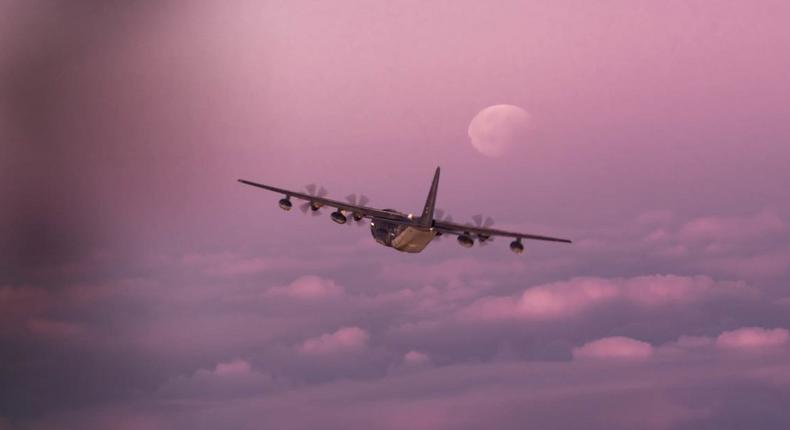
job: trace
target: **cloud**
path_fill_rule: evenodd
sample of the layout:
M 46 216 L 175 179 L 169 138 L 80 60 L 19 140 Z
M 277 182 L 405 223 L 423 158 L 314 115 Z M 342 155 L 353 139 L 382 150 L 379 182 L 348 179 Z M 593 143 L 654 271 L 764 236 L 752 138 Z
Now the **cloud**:
M 315 270 L 328 267 L 337 264 L 328 258 L 318 260 L 293 258 L 285 256 L 268 256 L 246 255 L 233 252 L 218 252 L 214 253 L 190 253 L 182 256 L 178 261 L 182 267 L 188 270 L 198 270 L 207 275 L 220 278 L 232 278 L 250 276 L 270 272 L 288 270 Z
M 674 219 L 675 215 L 671 211 L 661 210 L 657 210 L 655 211 L 650 211 L 644 212 L 638 216 L 636 220 L 638 224 L 647 225 L 662 225 L 670 223 Z
M 714 344 L 714 339 L 708 337 L 702 336 L 688 336 L 684 335 L 680 336 L 675 345 L 681 348 L 688 349 L 700 348 L 704 348 L 709 347 Z
M 576 317 L 581 313 L 593 308 L 616 302 L 626 303 L 637 306 L 652 307 L 685 304 L 726 296 L 747 297 L 754 295 L 754 291 L 741 282 L 717 282 L 706 276 L 689 277 L 670 275 L 653 275 L 622 279 L 588 278 L 575 278 L 571 280 L 546 284 L 526 289 L 519 297 L 486 297 L 479 300 L 461 312 L 463 316 L 474 319 L 479 318 L 487 319 L 520 318 L 541 320 Z
M 574 359 L 645 359 L 651 357 L 653 353 L 653 348 L 649 343 L 625 337 L 609 337 L 589 342 L 580 347 L 573 349 L 573 355 Z
M 784 275 L 790 267 L 790 250 L 778 250 L 774 251 L 756 253 L 756 255 L 728 255 L 711 257 L 698 262 L 699 268 L 707 272 L 726 273 L 748 279 L 758 279 L 768 277 L 778 277 Z
M 83 325 L 65 321 L 57 321 L 45 319 L 32 319 L 28 321 L 27 326 L 30 333 L 36 336 L 41 336 L 55 339 L 60 337 L 60 339 L 73 337 L 81 334 L 84 330 Z
M 32 317 L 43 313 L 51 308 L 52 297 L 44 288 L 27 287 L 0 286 L 0 335 L 18 334 L 25 331 L 29 325 L 28 320 Z
M 281 391 L 269 391 L 255 395 L 218 398 L 212 403 L 183 402 L 172 408 L 156 397 L 153 404 L 137 402 L 125 407 L 136 416 L 150 415 L 168 424 L 166 428 L 223 427 L 243 428 L 268 422 L 285 423 L 291 429 L 324 428 L 398 428 L 477 429 L 484 423 L 495 423 L 504 430 L 530 428 L 587 429 L 628 429 L 637 427 L 652 430 L 696 428 L 732 428 L 732 423 L 761 421 L 761 428 L 784 430 L 790 420 L 781 408 L 790 388 L 787 378 L 769 380 L 770 376 L 787 372 L 787 356 L 739 357 L 736 361 L 724 356 L 715 360 L 688 360 L 682 356 L 652 361 L 640 341 L 627 338 L 608 338 L 589 343 L 605 351 L 596 358 L 617 361 L 611 365 L 596 365 L 591 357 L 565 362 L 488 362 L 457 364 L 423 369 L 419 372 L 395 372 L 366 379 L 329 381 L 313 385 L 297 385 Z M 68 422 L 89 422 L 94 411 L 83 409 Z M 306 404 L 310 406 L 310 414 L 302 413 Z
M 308 355 L 323 355 L 359 351 L 365 347 L 369 339 L 368 333 L 359 327 L 343 327 L 332 333 L 324 334 L 318 337 L 308 339 L 301 344 L 298 349 L 302 353 Z
M 43 302 L 47 301 L 48 295 L 47 291 L 41 288 L 26 286 L 28 287 L 16 287 L 8 285 L 6 286 L 0 286 L 0 309 L 5 313 L 21 306 L 30 306 L 34 308 L 39 308 Z
M 653 247 L 652 252 L 669 259 L 683 259 L 682 264 L 691 266 L 707 273 L 720 273 L 747 279 L 757 279 L 765 277 L 777 277 L 783 275 L 790 266 L 790 249 L 786 246 L 789 229 L 783 217 L 772 211 L 766 210 L 746 216 L 705 216 L 692 219 L 675 226 L 665 225 L 658 227 L 645 237 L 645 241 Z
M 733 351 L 758 351 L 782 354 L 782 346 L 787 345 L 790 338 L 790 333 L 787 329 L 781 328 L 769 329 L 749 326 L 722 332 L 715 337 L 682 335 L 675 342 L 668 342 L 655 349 L 665 357 L 671 357 L 675 359 L 682 359 L 690 354 L 699 355 L 716 356 L 718 360 L 727 356 L 722 353 Z
M 404 355 L 403 360 L 403 364 L 410 366 L 421 366 L 426 365 L 430 363 L 430 358 L 428 354 L 419 351 L 411 350 Z
M 630 272 L 635 268 L 649 268 L 654 272 L 669 272 L 681 274 L 703 274 L 714 277 L 727 277 L 753 282 L 785 276 L 790 266 L 790 248 L 787 244 L 790 233 L 786 219 L 781 212 L 767 209 L 753 213 L 742 215 L 712 214 L 696 217 L 685 217 L 678 213 L 646 212 L 615 227 L 597 229 L 588 237 L 581 236 L 571 251 L 579 256 L 568 264 L 568 268 L 581 267 L 593 273 L 607 272 L 616 273 Z M 611 265 L 612 261 L 617 261 L 618 269 Z
M 410 350 L 401 356 L 399 361 L 392 362 L 388 367 L 386 373 L 389 375 L 395 375 L 418 371 L 422 371 L 433 368 L 433 364 L 431 357 L 428 353 L 416 350 Z
M 214 374 L 222 376 L 225 375 L 234 375 L 250 373 L 251 369 L 250 363 L 242 359 L 238 359 L 228 362 L 218 363 L 214 370 Z
M 762 239 L 770 239 L 778 235 L 782 235 L 787 232 L 787 227 L 783 219 L 773 212 L 764 211 L 747 217 L 716 217 L 712 216 L 696 218 L 683 224 L 679 229 L 678 235 L 681 240 L 692 242 L 719 242 L 742 243 Z
M 276 389 L 280 385 L 268 374 L 255 371 L 247 360 L 239 358 L 224 362 L 220 362 L 210 369 L 199 369 L 189 376 L 178 376 L 168 380 L 158 389 L 157 393 L 160 398 L 167 399 L 200 398 L 228 398 L 245 397 L 262 394 Z
M 716 346 L 727 349 L 748 350 L 757 350 L 785 345 L 790 337 L 788 330 L 783 328 L 768 329 L 757 327 L 745 327 L 731 331 L 727 331 L 720 334 L 716 339 Z
M 403 263 L 393 262 L 382 266 L 380 276 L 385 279 L 416 283 L 420 285 L 442 283 L 457 285 L 462 279 L 472 279 L 487 278 L 491 273 L 508 274 L 519 274 L 527 271 L 527 266 L 524 261 L 510 260 L 485 261 L 478 258 L 466 257 L 451 258 L 432 263 L 425 263 L 415 262 Z
M 336 284 L 333 280 L 311 275 L 307 275 L 298 278 L 286 286 L 282 286 L 274 287 L 267 291 L 266 295 L 274 297 L 282 296 L 305 300 L 314 300 L 341 296 L 344 292 L 344 288 Z

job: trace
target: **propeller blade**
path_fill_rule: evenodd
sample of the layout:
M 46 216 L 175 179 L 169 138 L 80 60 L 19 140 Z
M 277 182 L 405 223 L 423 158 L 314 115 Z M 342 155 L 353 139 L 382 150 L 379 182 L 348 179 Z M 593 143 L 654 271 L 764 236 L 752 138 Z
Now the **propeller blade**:
M 479 228 L 490 228 L 494 224 L 494 220 L 489 216 L 484 218 L 482 214 L 479 214 L 472 217 L 475 226 Z M 493 237 L 485 235 L 477 234 L 476 236 L 478 241 L 481 246 L 484 246 L 493 241 L 494 239 Z
M 441 208 L 437 208 L 434 212 L 434 219 L 443 222 L 452 223 L 452 217 L 448 214 Z M 435 235 L 434 240 L 442 240 L 440 239 L 447 234 L 440 234 Z
M 310 196 L 320 197 L 324 197 L 328 194 L 327 190 L 323 187 L 319 187 L 315 184 L 309 184 L 304 187 Z M 308 209 L 312 211 L 312 215 L 320 215 L 320 211 L 318 209 L 322 206 L 316 202 L 310 201 L 305 203 L 300 206 L 300 210 L 305 213 L 307 213 Z
M 368 203 L 369 199 L 364 195 L 351 194 L 345 197 L 346 201 L 353 205 L 358 206 L 364 206 Z M 364 222 L 364 218 L 357 219 L 357 214 L 351 212 L 346 225 L 360 225 Z
M 484 228 L 489 228 L 494 224 L 494 220 L 490 217 L 487 217 L 484 222 L 483 225 Z
M 345 197 L 346 201 L 353 205 L 358 206 L 364 206 L 369 202 L 369 198 L 368 197 L 364 195 L 351 194 Z
M 315 184 L 309 184 L 305 186 L 307 193 L 311 196 L 321 197 L 325 197 L 328 193 L 328 192 L 323 186 L 319 187 Z
M 448 214 L 446 214 L 444 210 L 440 208 L 436 208 L 434 212 L 434 217 L 436 220 L 451 223 L 452 221 L 452 217 Z
M 488 217 L 483 218 L 483 215 L 479 214 L 472 217 L 475 226 L 482 228 L 489 228 L 494 224 L 494 220 L 490 216 Z

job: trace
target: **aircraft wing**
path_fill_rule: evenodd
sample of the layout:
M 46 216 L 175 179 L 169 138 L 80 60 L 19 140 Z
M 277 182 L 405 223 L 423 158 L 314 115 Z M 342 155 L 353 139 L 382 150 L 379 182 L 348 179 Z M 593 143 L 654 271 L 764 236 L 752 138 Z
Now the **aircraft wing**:
M 353 213 L 366 218 L 377 217 L 375 218 L 385 219 L 401 223 L 411 223 L 406 216 L 396 213 L 368 207 L 355 205 L 346 202 L 342 202 L 322 197 L 311 195 L 305 193 L 288 190 L 275 187 L 250 181 L 239 179 L 238 181 L 244 184 L 264 189 L 291 197 L 326 206 L 333 207 L 344 211 Z
M 509 237 L 519 239 L 526 239 L 547 241 L 568 243 L 572 243 L 571 240 L 546 236 L 507 231 L 482 227 L 467 225 L 456 224 L 448 222 L 436 220 L 434 223 L 434 228 L 443 234 L 454 234 L 456 235 L 467 234 L 488 237 L 496 236 Z

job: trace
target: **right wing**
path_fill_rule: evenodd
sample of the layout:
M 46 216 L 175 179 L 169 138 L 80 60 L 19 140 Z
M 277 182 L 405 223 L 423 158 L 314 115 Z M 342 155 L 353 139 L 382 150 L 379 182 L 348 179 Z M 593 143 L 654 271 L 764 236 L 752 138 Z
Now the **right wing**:
M 240 179 L 238 181 L 244 184 L 268 190 L 274 192 L 282 194 L 289 198 L 292 197 L 325 206 L 333 207 L 337 209 L 352 213 L 365 218 L 370 218 L 374 217 L 388 220 L 400 223 L 411 223 L 407 217 L 397 213 L 368 207 L 355 205 L 326 198 L 279 188 L 246 180 Z
M 511 232 L 502 230 L 466 225 L 456 224 L 449 222 L 436 220 L 433 227 L 442 233 L 446 233 L 458 235 L 463 234 L 475 234 L 479 236 L 498 236 L 509 237 L 517 239 L 526 239 L 548 241 L 568 243 L 572 243 L 571 240 L 546 236 L 515 232 Z

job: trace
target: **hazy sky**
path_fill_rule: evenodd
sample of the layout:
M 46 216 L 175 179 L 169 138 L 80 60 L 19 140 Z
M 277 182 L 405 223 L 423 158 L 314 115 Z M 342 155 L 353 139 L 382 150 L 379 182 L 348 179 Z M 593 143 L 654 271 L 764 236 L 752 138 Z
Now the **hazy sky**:
M 790 427 L 790 222 L 790 104 L 790 3 L 783 1 L 337 1 L 137 2 L 0 0 L 0 429 L 336 428 L 497 429 L 785 429 Z M 574 245 L 527 243 L 524 256 L 512 255 L 505 240 L 467 250 L 446 239 L 414 256 L 375 245 L 369 231 L 276 208 L 279 196 L 237 184 L 238 177 L 295 189 L 318 182 L 339 199 L 353 192 L 369 195 L 373 206 L 419 211 L 436 165 L 443 167 L 438 204 L 460 222 L 484 212 L 502 227 L 572 238 Z M 533 128 L 505 158 L 487 158 L 474 150 L 467 138 L 468 123 L 483 107 L 513 104 L 528 110 Z

